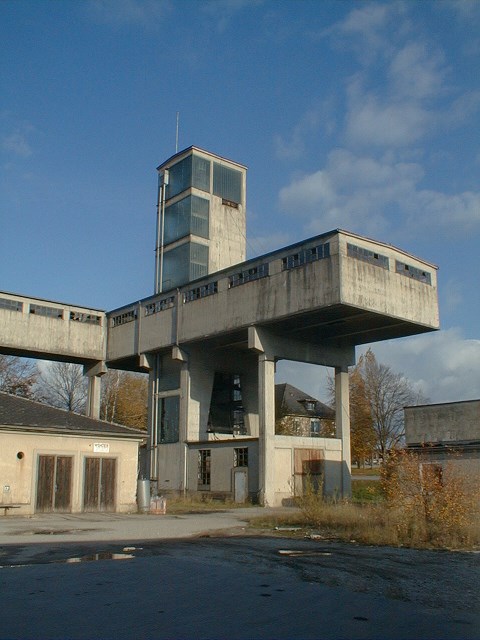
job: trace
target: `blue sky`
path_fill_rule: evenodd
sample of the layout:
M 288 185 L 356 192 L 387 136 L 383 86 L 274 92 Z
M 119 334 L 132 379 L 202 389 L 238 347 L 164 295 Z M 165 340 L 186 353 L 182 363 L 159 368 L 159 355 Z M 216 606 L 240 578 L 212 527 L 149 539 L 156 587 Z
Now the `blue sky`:
M 248 255 L 253 256 L 331 229 L 343 228 L 393 244 L 439 266 L 441 332 L 373 346 L 379 360 L 402 372 L 434 402 L 480 398 L 479 265 L 480 215 L 480 71 L 480 1 L 407 2 L 226 0 L 82 0 L 4 0 L 0 4 L 0 213 L 1 289 L 109 310 L 153 293 L 156 165 L 174 153 L 176 116 L 179 111 L 179 148 L 195 145 L 248 165 Z M 279 379 L 286 379 L 324 399 L 324 372 L 292 363 L 279 366 Z

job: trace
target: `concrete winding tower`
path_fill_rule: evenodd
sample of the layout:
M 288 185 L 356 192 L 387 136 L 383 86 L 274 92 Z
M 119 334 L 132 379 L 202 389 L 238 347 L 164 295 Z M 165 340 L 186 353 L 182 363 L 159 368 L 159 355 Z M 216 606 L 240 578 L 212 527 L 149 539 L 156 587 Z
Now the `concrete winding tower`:
M 198 148 L 191 146 L 168 159 L 157 168 L 159 175 L 156 254 L 155 293 L 173 289 L 192 281 L 246 260 L 246 168 L 239 164 Z

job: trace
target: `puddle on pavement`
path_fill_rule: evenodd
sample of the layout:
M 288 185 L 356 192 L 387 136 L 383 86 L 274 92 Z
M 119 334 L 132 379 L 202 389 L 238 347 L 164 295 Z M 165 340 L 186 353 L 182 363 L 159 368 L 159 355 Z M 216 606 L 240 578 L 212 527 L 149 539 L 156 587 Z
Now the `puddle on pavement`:
M 135 557 L 133 553 L 115 552 L 101 552 L 93 554 L 77 557 L 67 558 L 64 562 L 68 563 L 72 563 L 93 562 L 103 560 L 123 560 L 130 559 Z
M 292 550 L 278 550 L 279 555 L 299 557 L 312 556 L 330 556 L 333 554 L 330 552 L 314 551 Z

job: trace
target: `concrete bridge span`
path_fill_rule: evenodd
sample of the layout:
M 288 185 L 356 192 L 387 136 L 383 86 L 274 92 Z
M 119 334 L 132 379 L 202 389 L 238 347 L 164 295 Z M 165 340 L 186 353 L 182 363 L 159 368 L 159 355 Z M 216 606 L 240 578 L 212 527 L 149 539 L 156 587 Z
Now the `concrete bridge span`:
M 306 345 L 301 360 L 318 362 L 320 351 L 324 353 L 324 364 L 331 364 L 328 354 L 342 348 L 435 330 L 439 328 L 436 267 L 393 247 L 343 231 L 336 230 L 237 265 L 190 283 L 181 288 L 151 297 L 107 313 L 108 333 L 106 356 L 109 365 L 135 369 L 139 364 L 139 355 L 167 350 L 174 346 L 208 342 L 214 347 L 249 348 L 249 327 L 261 327 L 273 335 L 287 340 L 290 345 L 285 356 L 293 355 L 293 345 Z

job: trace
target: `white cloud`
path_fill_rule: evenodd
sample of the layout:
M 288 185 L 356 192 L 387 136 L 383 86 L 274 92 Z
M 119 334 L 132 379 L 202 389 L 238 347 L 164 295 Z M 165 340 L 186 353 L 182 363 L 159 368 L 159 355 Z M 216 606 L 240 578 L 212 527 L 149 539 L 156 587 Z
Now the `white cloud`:
M 251 9 L 253 6 L 262 4 L 264 0 L 209 0 L 202 4 L 202 9 L 207 15 L 215 20 L 218 33 L 223 33 L 230 23 L 234 15 L 245 8 Z
M 423 190 L 418 187 L 425 173 L 420 164 L 396 161 L 394 154 L 387 154 L 381 159 L 357 155 L 344 149 L 336 149 L 329 154 L 325 167 L 312 173 L 293 178 L 290 184 L 280 190 L 279 197 L 281 209 L 290 214 L 304 219 L 304 228 L 313 234 L 334 228 L 343 228 L 369 235 L 377 235 L 393 229 L 403 230 L 413 223 L 417 229 L 437 229 L 448 228 L 458 233 L 480 227 L 480 192 L 464 192 L 452 195 L 432 190 Z
M 396 371 L 401 372 L 418 387 L 422 387 L 424 393 L 432 403 L 449 402 L 480 398 L 480 340 L 464 338 L 459 328 L 454 328 L 404 339 L 370 345 L 378 360 L 390 366 Z
M 312 133 L 316 132 L 319 126 L 320 118 L 320 113 L 316 110 L 311 110 L 304 115 L 293 129 L 291 133 L 287 136 L 283 136 L 279 135 L 275 136 L 274 141 L 275 149 L 277 157 L 288 160 L 295 160 L 303 156 L 305 152 L 305 141 Z
M 31 147 L 24 134 L 20 132 L 15 132 L 3 138 L 2 143 L 2 147 L 5 151 L 9 152 L 18 157 L 25 158 L 31 156 L 33 152 Z
M 428 398 L 428 402 L 437 403 L 476 399 L 480 398 L 480 340 L 465 339 L 458 328 L 401 339 L 365 345 L 357 350 L 357 361 L 361 354 L 371 347 L 378 361 L 390 367 L 394 372 L 404 374 L 414 388 Z M 287 361 L 280 361 L 277 366 L 276 382 L 287 382 L 327 403 L 329 398 L 329 379 L 333 374 L 333 369 L 324 367 Z
M 380 52 L 388 47 L 388 41 L 385 37 L 385 29 L 391 19 L 392 14 L 397 13 L 399 3 L 384 4 L 373 3 L 364 4 L 350 12 L 344 20 L 324 30 L 322 35 L 332 37 L 334 44 L 354 50 L 359 60 L 367 64 Z
M 357 95 L 350 102 L 346 122 L 346 138 L 353 144 L 365 146 L 404 147 L 416 142 L 426 133 L 431 117 L 428 112 L 417 104 L 405 102 L 397 103 L 383 101 L 371 94 Z
M 444 57 L 442 53 L 431 49 L 423 42 L 411 41 L 396 52 L 388 68 L 388 75 L 393 91 L 402 98 L 409 98 L 418 100 L 438 95 L 442 90 L 447 71 L 444 65 Z

